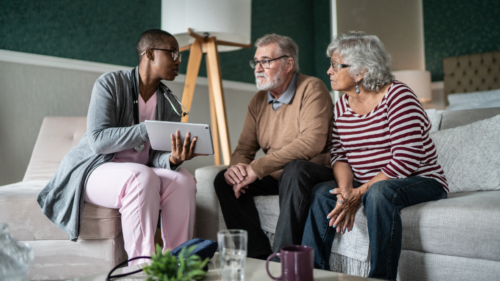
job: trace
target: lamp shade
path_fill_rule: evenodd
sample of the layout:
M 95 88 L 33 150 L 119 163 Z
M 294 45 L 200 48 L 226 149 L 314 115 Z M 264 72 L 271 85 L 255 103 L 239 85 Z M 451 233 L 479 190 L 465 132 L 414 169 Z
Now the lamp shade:
M 431 102 L 431 76 L 429 71 L 419 70 L 403 70 L 401 71 L 394 71 L 392 72 L 396 79 L 397 80 L 404 83 L 410 87 L 417 96 L 421 102 Z
M 194 38 L 187 34 L 189 28 L 199 34 L 209 33 L 209 36 L 214 36 L 219 40 L 245 44 L 251 44 L 251 0 L 162 0 L 162 29 L 174 35 L 178 42 L 180 47 L 186 46 L 194 41 Z M 219 52 L 236 50 L 241 48 L 239 47 L 219 45 L 218 48 Z

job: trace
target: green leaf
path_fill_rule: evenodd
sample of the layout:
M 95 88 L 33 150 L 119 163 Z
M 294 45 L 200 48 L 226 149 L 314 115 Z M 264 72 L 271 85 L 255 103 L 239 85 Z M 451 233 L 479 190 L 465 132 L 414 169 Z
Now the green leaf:
M 202 261 L 200 257 L 192 254 L 197 245 L 182 249 L 177 257 L 172 255 L 169 249 L 162 253 L 162 248 L 158 245 L 156 245 L 156 253 L 152 253 L 152 260 L 151 264 L 143 268 L 143 270 L 147 276 L 147 280 L 156 281 L 189 281 L 193 279 L 200 280 L 206 275 L 206 271 L 202 269 L 205 267 L 209 260 L 208 258 Z

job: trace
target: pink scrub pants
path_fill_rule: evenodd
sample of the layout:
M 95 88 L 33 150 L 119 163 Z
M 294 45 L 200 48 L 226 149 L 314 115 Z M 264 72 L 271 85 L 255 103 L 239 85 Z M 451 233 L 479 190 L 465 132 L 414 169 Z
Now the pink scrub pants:
M 161 210 L 161 231 L 164 244 L 163 250 L 172 249 L 192 238 L 195 214 L 195 208 L 196 180 L 185 168 L 180 168 L 176 171 L 158 168 L 152 168 L 142 164 L 132 163 L 120 163 L 110 162 L 102 165 L 93 171 L 87 182 L 85 193 L 85 201 L 90 203 L 109 208 L 119 209 L 121 214 L 122 228 L 125 246 L 129 259 L 138 256 L 149 256 L 155 251 L 154 238 L 158 222 L 159 210 Z M 149 260 L 139 259 L 128 263 L 132 265 L 146 262 Z

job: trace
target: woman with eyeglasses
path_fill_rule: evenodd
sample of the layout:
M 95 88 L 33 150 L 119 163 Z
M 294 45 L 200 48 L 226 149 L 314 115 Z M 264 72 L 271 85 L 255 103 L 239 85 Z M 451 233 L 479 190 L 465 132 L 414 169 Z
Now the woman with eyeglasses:
M 447 182 L 441 166 L 438 164 L 435 146 L 429 136 L 431 124 L 427 116 L 413 91 L 405 84 L 395 80 L 390 71 L 390 59 L 381 41 L 375 36 L 357 32 L 351 32 L 334 38 L 327 50 L 331 65 L 327 73 L 330 77 L 332 89 L 345 93 L 335 105 L 332 135 L 331 164 L 333 170 L 334 180 L 316 185 L 313 189 L 310 209 L 303 237 L 302 244 L 312 246 L 314 250 L 314 264 L 316 268 L 330 269 L 330 255 L 335 234 L 344 234 L 352 230 L 357 209 L 363 204 L 367 220 L 370 245 L 370 268 L 369 277 L 391 280 L 396 280 L 402 240 L 402 226 L 400 212 L 403 208 L 429 201 L 447 198 Z
M 107 73 L 98 78 L 93 89 L 87 117 L 87 131 L 77 146 L 72 149 L 64 158 L 56 174 L 39 195 L 37 199 L 45 215 L 59 227 L 68 233 L 74 242 L 78 239 L 84 202 L 120 210 L 123 236 L 128 257 L 149 256 L 155 251 L 154 238 L 161 209 L 161 230 L 165 248 L 174 248 L 192 238 L 195 210 L 196 180 L 188 171 L 180 166 L 183 162 L 195 158 L 194 150 L 197 139 L 187 134 L 183 143 L 178 132 L 170 137 L 172 152 L 155 151 L 151 148 L 144 120 L 180 121 L 187 112 L 167 86 L 160 82 L 162 79 L 172 81 L 177 76 L 181 59 L 178 43 L 172 35 L 162 30 L 148 30 L 141 35 L 136 46 L 139 62 L 138 67 L 128 71 L 119 71 Z M 148 261 L 144 259 L 133 260 L 129 265 Z

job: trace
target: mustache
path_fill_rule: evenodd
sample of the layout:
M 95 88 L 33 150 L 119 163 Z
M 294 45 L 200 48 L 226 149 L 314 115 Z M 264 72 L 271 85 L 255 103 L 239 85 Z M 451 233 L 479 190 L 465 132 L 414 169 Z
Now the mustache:
M 265 73 L 259 72 L 260 73 L 256 73 L 255 75 L 256 79 L 257 77 L 261 77 L 269 79 L 269 78 Z

